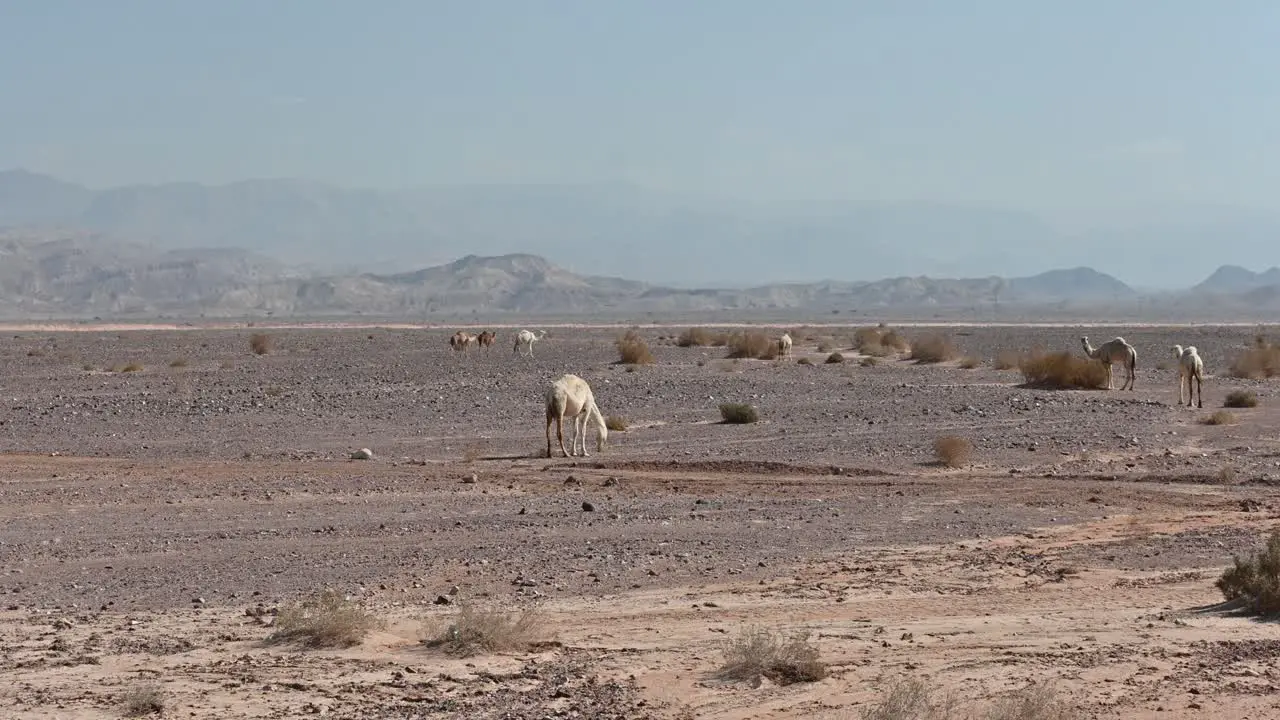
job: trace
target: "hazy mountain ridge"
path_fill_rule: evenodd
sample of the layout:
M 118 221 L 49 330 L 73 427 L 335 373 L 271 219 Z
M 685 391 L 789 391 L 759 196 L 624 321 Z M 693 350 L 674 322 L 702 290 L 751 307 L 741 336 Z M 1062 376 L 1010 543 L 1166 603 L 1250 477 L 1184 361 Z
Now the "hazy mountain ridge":
M 123 244 L 89 233 L 67 231 L 33 236 L 17 231 L 0 232 L 0 309 L 6 316 L 239 316 L 259 314 L 286 316 L 359 314 L 413 316 L 475 312 L 577 314 L 607 311 L 664 313 L 728 310 L 776 310 L 835 311 L 907 308 L 975 308 L 1059 303 L 1082 308 L 1140 300 L 1139 294 L 1118 279 L 1088 268 L 1059 269 L 1024 278 L 961 278 L 899 277 L 853 282 L 784 283 L 736 289 L 678 289 L 619 278 L 579 275 L 530 253 L 487 257 L 469 255 L 450 263 L 402 273 L 308 275 L 263 256 L 237 249 L 160 250 L 137 244 Z M 1280 305 L 1279 285 L 1253 288 L 1237 300 L 1256 307 Z
M 1280 233 L 1280 218 L 1231 216 L 1154 229 L 1138 227 L 1065 236 L 1029 212 L 917 202 L 771 207 L 748 203 L 685 198 L 620 183 L 587 185 L 479 185 L 400 190 L 353 189 L 294 179 L 246 180 L 217 186 L 186 182 L 94 190 L 28 171 L 0 171 L 0 225 L 32 229 L 71 228 L 162 248 L 250 248 L 291 265 L 306 264 L 336 273 L 381 271 L 438 265 L 465 255 L 498 256 L 520 252 L 573 261 L 575 271 L 594 275 L 666 280 L 681 287 L 710 286 L 730 288 L 833 276 L 857 281 L 917 274 L 931 277 L 1030 276 L 1044 268 L 1075 268 L 1097 258 L 1158 253 L 1166 261 L 1133 265 L 1131 282 L 1164 287 L 1174 275 L 1190 278 L 1200 273 L 1197 254 L 1169 254 L 1169 236 L 1192 248 L 1219 241 L 1224 262 L 1276 256 L 1272 239 Z

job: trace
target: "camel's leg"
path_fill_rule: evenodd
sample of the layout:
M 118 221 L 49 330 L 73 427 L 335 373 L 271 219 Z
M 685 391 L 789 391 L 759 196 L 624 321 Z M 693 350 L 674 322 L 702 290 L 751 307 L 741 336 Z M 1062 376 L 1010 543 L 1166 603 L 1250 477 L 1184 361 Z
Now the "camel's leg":
M 1179 394 L 1179 399 L 1178 401 L 1180 406 L 1184 404 L 1183 396 L 1184 394 L 1184 373 L 1180 368 L 1178 376 Z M 1189 401 L 1186 403 L 1189 405 Z
M 1195 377 L 1197 384 L 1197 389 L 1198 393 L 1197 404 L 1197 408 L 1203 408 L 1202 385 L 1202 377 L 1200 373 L 1196 373 Z M 1188 384 L 1188 390 L 1190 390 L 1190 378 Z
M 553 416 L 549 415 L 546 419 L 546 430 L 547 452 L 547 457 L 552 458 L 551 431 L 551 426 L 554 420 Z
M 580 413 L 579 417 L 580 427 L 578 435 L 581 439 L 582 457 L 589 457 L 589 454 L 587 450 L 587 440 L 586 435 L 588 428 L 588 420 L 590 417 L 590 412 L 585 413 Z
M 557 435 L 562 453 L 565 457 L 569 457 L 569 453 L 565 450 L 562 426 L 563 422 L 563 411 L 557 417 Z

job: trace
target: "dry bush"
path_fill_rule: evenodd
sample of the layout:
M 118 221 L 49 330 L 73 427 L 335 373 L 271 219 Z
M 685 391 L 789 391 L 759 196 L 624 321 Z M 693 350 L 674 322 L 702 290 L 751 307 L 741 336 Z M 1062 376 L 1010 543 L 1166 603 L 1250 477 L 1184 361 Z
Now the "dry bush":
M 308 648 L 345 648 L 359 644 L 369 632 L 381 627 L 382 623 L 377 617 L 332 590 L 326 590 L 319 595 L 301 602 L 284 606 L 278 612 L 274 625 L 276 629 L 267 639 L 268 644 L 298 644 Z
M 1280 614 L 1280 530 L 1272 531 L 1264 550 L 1248 558 L 1235 557 L 1233 567 L 1227 569 L 1216 583 L 1216 587 L 1221 591 L 1227 601 L 1237 601 L 1252 613 L 1264 616 L 1274 616 Z
M 973 448 L 972 444 L 968 439 L 958 436 L 950 435 L 941 437 L 935 440 L 933 448 L 936 457 L 939 462 L 947 467 L 958 468 L 966 464 L 971 456 Z
M 623 432 L 627 430 L 629 426 L 627 420 L 619 416 L 608 416 L 605 421 L 606 426 L 608 430 L 618 432 Z
M 1018 368 L 1022 362 L 1023 354 L 1015 351 L 1005 350 L 998 353 L 994 361 L 993 366 L 996 370 L 1009 370 Z
M 165 701 L 163 693 L 160 687 L 156 685 L 143 685 L 131 689 L 122 697 L 122 712 L 125 717 L 141 717 L 153 714 L 163 714 L 165 707 Z
M 465 657 L 487 652 L 525 650 L 538 641 L 543 633 L 543 619 L 536 609 L 528 609 L 517 612 L 509 612 L 477 608 L 467 601 L 457 604 L 457 611 L 452 620 L 431 637 L 423 641 L 427 646 L 440 649 L 449 655 Z
M 89 363 L 85 363 L 81 365 L 81 369 L 86 372 L 89 372 L 95 369 L 93 365 Z
M 814 365 L 811 359 L 807 357 L 802 357 L 797 360 L 797 364 L 802 365 Z
M 1209 425 L 1232 425 L 1237 423 L 1237 417 L 1232 413 L 1225 410 L 1220 410 L 1202 419 L 1202 424 Z
M 1051 353 L 1034 352 L 1022 357 L 1019 364 L 1019 368 L 1028 386 L 1046 389 L 1104 389 L 1107 384 L 1107 369 L 1102 363 L 1067 352 L 1063 351 Z
M 285 393 L 284 389 L 278 386 L 270 386 L 264 389 L 264 394 L 270 397 L 280 397 Z
M 874 367 L 880 364 L 881 360 L 876 357 L 864 357 L 859 360 L 859 365 L 863 367 Z
M 758 412 L 752 405 L 739 403 L 725 403 L 718 406 L 724 423 L 729 424 L 746 424 L 758 422 Z
M 1280 375 L 1280 347 L 1265 345 L 1246 350 L 1234 359 L 1230 367 L 1230 372 L 1234 377 L 1252 379 L 1265 379 Z
M 941 699 L 935 699 L 929 687 L 922 681 L 915 679 L 909 679 L 895 683 L 878 703 L 862 708 L 860 712 L 860 720 L 953 720 L 956 716 L 956 701 L 953 695 L 946 695 Z
M 836 364 L 843 363 L 845 360 L 844 356 L 838 352 L 833 352 L 825 359 L 825 364 Z
M 919 363 L 937 363 L 949 361 L 957 357 L 958 351 L 950 339 L 942 335 L 935 334 L 922 337 L 911 344 L 909 359 L 915 360 Z
M 875 357 L 885 357 L 898 352 L 903 352 L 909 349 L 909 344 L 903 336 L 896 331 L 881 325 L 877 327 L 858 328 L 853 335 L 853 346 L 862 354 Z
M 618 362 L 631 365 L 644 364 L 653 364 L 655 360 L 647 344 L 636 330 L 629 330 L 615 342 L 620 358 Z
M 250 348 L 253 354 L 260 355 L 268 354 L 271 350 L 273 342 L 270 336 L 264 333 L 253 333 L 249 339 Z
M 233 360 L 227 359 L 221 362 L 219 367 L 223 370 L 230 370 L 235 368 L 235 364 Z
M 805 632 L 789 636 L 762 628 L 745 628 L 736 639 L 726 641 L 724 648 L 725 662 L 715 675 L 721 680 L 754 682 L 763 676 L 780 685 L 821 680 L 827 675 L 827 667 L 820 659 L 818 649 L 808 642 L 809 634 Z
M 721 346 L 726 345 L 726 338 L 724 333 L 715 333 L 705 328 L 690 328 L 681 333 L 676 342 L 677 346 L 682 347 Z
M 174 368 L 184 368 L 188 366 L 188 360 L 185 358 L 176 358 L 169 363 L 169 367 Z
M 1083 715 L 1059 698 L 1053 688 L 1047 684 L 1033 684 L 1006 697 L 997 700 L 984 709 L 963 710 L 957 694 L 945 693 L 939 697 L 921 680 L 909 679 L 893 684 L 880 702 L 860 710 L 860 720 L 1075 720 Z
M 144 370 L 144 367 L 138 363 L 132 362 L 127 364 L 112 366 L 112 372 L 123 373 L 139 372 Z
M 816 348 L 817 352 L 822 353 L 827 353 L 831 352 L 832 348 L 830 344 L 826 342 L 820 342 Z
M 978 716 L 984 720 L 1074 720 L 1081 717 L 1081 713 L 1077 710 L 1058 698 L 1051 685 L 1034 683 L 1010 696 L 995 701 L 985 712 Z
M 733 333 L 728 339 L 729 354 L 725 357 L 732 359 L 745 358 L 772 360 L 778 356 L 779 350 L 777 341 L 764 332 L 755 331 Z
M 981 363 L 980 359 L 972 356 L 968 356 L 961 359 L 958 366 L 963 369 L 975 369 L 979 367 Z
M 1224 407 L 1231 408 L 1255 408 L 1258 404 L 1258 398 L 1254 392 L 1237 390 L 1228 393 L 1224 401 Z

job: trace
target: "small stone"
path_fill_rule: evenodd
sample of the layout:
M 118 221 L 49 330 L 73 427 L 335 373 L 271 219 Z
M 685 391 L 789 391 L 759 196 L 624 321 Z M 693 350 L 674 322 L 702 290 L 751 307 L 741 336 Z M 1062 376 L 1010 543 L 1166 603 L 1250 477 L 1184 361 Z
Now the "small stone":
M 370 460 L 373 458 L 373 454 L 371 450 L 367 448 L 362 448 L 351 453 L 351 460 Z
M 452 600 L 450 597 L 443 595 L 438 595 L 433 603 L 437 605 L 448 605 L 452 604 Z
M 467 484 L 474 484 L 478 482 L 478 478 L 477 474 L 473 473 L 462 479 L 462 483 Z
M 593 512 L 595 508 L 593 504 L 588 501 L 584 501 L 581 507 L 584 512 Z

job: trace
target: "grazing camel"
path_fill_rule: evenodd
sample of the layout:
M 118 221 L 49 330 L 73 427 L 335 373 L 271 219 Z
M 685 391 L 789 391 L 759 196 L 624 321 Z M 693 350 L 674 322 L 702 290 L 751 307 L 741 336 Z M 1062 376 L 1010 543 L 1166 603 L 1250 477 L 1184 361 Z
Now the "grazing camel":
M 1196 388 L 1199 392 L 1197 407 L 1202 408 L 1202 383 L 1204 366 L 1202 359 L 1198 354 L 1197 348 L 1193 346 L 1183 347 L 1177 344 L 1173 348 L 1175 356 L 1178 360 L 1179 405 L 1182 405 L 1183 389 L 1183 382 L 1185 378 L 1187 391 L 1187 408 L 1192 405 L 1192 380 L 1196 382 Z
M 586 445 L 587 422 L 594 422 L 598 432 L 597 449 L 602 452 L 608 435 L 607 425 L 595 401 L 593 393 L 588 383 L 580 377 L 572 374 L 565 374 L 548 387 L 545 397 L 547 457 L 552 457 L 551 424 L 555 422 L 560 448 L 565 457 L 576 456 L 580 439 L 583 457 L 589 456 Z M 572 451 L 565 451 L 562 425 L 566 416 L 573 419 L 573 436 L 571 440 Z
M 492 346 L 496 339 L 496 333 L 488 330 L 481 332 L 476 339 L 479 346 L 483 348 L 488 348 Z
M 476 340 L 476 336 L 462 331 L 457 331 L 451 336 L 449 341 L 451 348 L 455 351 L 460 351 L 465 353 L 471 344 Z
M 526 330 L 522 330 L 517 334 L 513 348 L 513 353 L 524 355 L 520 348 L 527 348 L 528 355 L 531 359 L 533 355 L 532 347 L 535 342 L 545 337 L 547 331 L 541 330 L 536 336 L 533 332 Z
M 1122 385 L 1121 390 L 1127 389 L 1133 390 L 1136 377 L 1136 367 L 1137 355 L 1136 350 L 1121 337 L 1117 337 L 1095 349 L 1090 345 L 1087 336 L 1081 336 L 1081 340 L 1084 351 L 1090 358 L 1101 362 L 1106 366 L 1107 384 L 1107 390 L 1113 389 L 1113 364 L 1123 364 L 1126 370 L 1126 381 Z
M 778 346 L 781 356 L 785 358 L 791 357 L 793 342 L 791 337 L 788 333 L 784 333 L 778 340 Z

